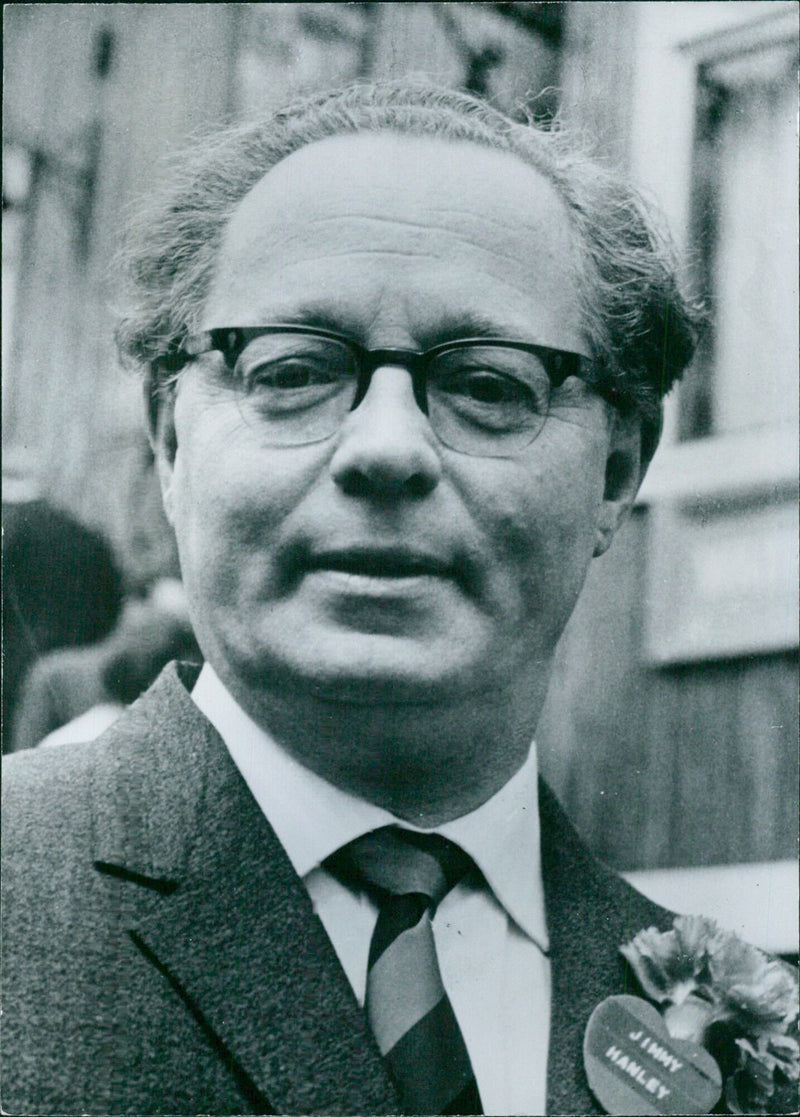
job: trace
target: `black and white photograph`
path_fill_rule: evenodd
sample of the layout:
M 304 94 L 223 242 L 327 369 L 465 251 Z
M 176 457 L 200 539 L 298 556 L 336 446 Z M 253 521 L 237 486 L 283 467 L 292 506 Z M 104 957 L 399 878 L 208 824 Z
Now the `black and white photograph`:
M 229 1116 L 797 1114 L 800 1082 L 798 975 L 798 479 L 798 3 L 794 0 L 548 0 L 544 2 L 8 3 L 3 8 L 2 435 L 2 813 L 0 887 L 0 1111 L 18 1117 L 225 1117 Z

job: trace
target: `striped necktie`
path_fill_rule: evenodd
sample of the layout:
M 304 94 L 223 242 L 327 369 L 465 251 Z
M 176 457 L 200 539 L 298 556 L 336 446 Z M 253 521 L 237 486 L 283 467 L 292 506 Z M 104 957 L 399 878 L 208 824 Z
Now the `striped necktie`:
M 328 859 L 327 868 L 345 883 L 367 890 L 378 903 L 379 914 L 370 945 L 365 1006 L 373 1032 L 397 1086 L 405 1114 L 482 1114 L 480 1097 L 464 1041 L 441 978 L 431 924 L 436 906 L 472 865 L 470 858 L 450 841 L 438 835 L 419 834 L 387 826 L 357 839 Z

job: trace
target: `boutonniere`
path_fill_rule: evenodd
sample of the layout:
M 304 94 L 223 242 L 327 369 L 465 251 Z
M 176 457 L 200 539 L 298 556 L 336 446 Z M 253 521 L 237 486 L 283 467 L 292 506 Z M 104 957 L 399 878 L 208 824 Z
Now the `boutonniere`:
M 584 1046 L 587 1075 L 593 1092 L 609 1114 L 729 1112 L 735 1114 L 779 1114 L 797 1113 L 800 1054 L 798 1043 L 798 977 L 794 968 L 750 946 L 706 917 L 676 917 L 671 931 L 643 930 L 620 948 L 646 995 L 659 1009 L 639 997 L 623 996 L 608 998 L 591 1015 Z

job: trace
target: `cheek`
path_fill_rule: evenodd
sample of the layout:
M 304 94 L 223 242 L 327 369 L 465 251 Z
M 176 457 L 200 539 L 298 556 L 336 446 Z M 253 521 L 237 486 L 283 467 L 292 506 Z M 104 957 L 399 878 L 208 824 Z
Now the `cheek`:
M 602 473 L 592 454 L 567 470 L 553 461 L 538 468 L 517 469 L 506 476 L 506 482 L 484 506 L 492 511 L 483 518 L 495 555 L 502 557 L 497 569 L 506 593 L 518 591 L 518 607 L 523 615 L 552 610 L 556 624 L 570 611 L 583 583 L 594 547 L 597 515 L 602 498 Z
M 311 448 L 280 450 L 264 446 L 257 429 L 232 404 L 198 400 L 189 392 L 176 408 L 177 449 L 173 473 L 171 499 L 174 524 L 183 563 L 191 564 L 193 577 L 204 581 L 215 580 L 219 587 L 256 576 L 250 568 L 258 561 L 263 570 L 278 539 L 282 525 L 320 474 L 319 452 Z
M 174 526 L 186 578 L 197 581 L 220 576 L 219 566 L 233 567 L 232 559 L 246 546 L 248 537 L 263 531 L 266 508 L 262 499 L 269 489 L 261 480 L 251 435 L 235 409 L 197 399 L 197 393 L 190 388 L 178 397 L 175 410 L 176 448 L 170 497 Z

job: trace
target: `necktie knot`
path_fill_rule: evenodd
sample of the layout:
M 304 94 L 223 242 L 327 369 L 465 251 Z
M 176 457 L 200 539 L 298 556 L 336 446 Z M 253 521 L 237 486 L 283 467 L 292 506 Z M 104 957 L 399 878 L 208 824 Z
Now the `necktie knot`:
M 346 883 L 356 885 L 375 895 L 380 904 L 390 898 L 414 895 L 424 897 L 426 906 L 433 910 L 467 872 L 472 863 L 468 855 L 448 839 L 436 834 L 422 834 L 388 826 L 362 836 L 341 849 L 327 861 L 328 869 Z

